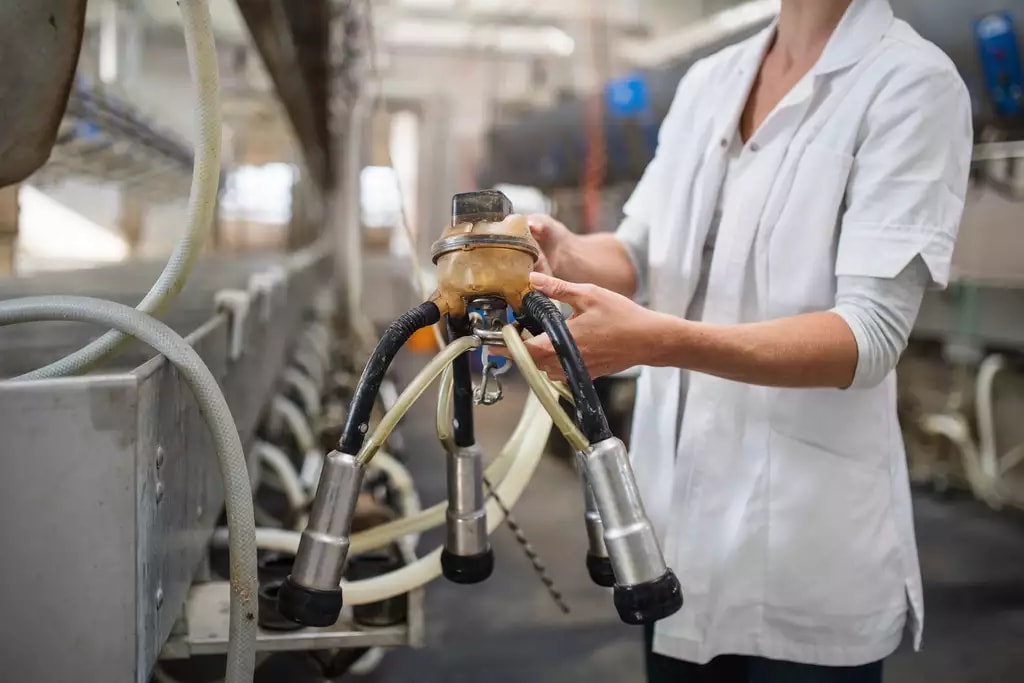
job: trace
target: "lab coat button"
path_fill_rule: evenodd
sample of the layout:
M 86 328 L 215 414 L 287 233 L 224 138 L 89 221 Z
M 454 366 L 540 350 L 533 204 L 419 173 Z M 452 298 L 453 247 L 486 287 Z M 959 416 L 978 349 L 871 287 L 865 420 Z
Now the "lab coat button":
M 750 147 L 750 151 L 754 153 L 756 153 L 760 151 L 761 147 L 758 143 L 751 143 Z
M 728 146 L 728 141 L 725 137 L 720 140 L 720 145 L 723 149 L 724 148 Z

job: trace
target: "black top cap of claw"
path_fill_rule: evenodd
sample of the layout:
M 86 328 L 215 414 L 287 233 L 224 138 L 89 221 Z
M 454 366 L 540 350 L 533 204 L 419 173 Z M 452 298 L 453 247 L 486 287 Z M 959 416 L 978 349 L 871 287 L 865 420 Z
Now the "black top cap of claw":
M 482 190 L 454 195 L 452 201 L 452 224 L 485 220 L 498 221 L 502 220 L 513 212 L 513 206 L 508 197 L 498 190 Z

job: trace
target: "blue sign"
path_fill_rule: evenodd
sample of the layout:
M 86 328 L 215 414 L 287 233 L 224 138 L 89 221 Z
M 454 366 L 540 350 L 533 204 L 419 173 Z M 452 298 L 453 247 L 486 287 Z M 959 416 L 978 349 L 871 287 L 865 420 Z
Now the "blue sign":
M 1019 49 L 1012 16 L 1008 13 L 999 13 L 986 16 L 975 22 L 975 30 L 984 77 L 997 114 L 1004 116 L 1016 116 L 1024 113 L 1024 80 Z
M 650 105 L 649 89 L 643 75 L 633 75 L 623 78 L 610 81 L 605 88 L 605 99 L 607 112 L 613 118 L 628 118 L 642 115 L 648 112 Z

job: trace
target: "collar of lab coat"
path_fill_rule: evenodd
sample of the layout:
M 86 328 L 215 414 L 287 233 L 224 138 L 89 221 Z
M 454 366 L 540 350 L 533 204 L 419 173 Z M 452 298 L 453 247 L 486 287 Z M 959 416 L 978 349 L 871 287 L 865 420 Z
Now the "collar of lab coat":
M 888 31 L 895 17 L 889 0 L 853 0 L 828 42 L 822 54 L 810 73 L 814 76 L 823 76 L 856 64 Z M 756 73 L 775 37 L 778 23 L 777 18 L 752 41 L 737 65 L 739 74 L 751 76 Z
M 806 78 L 802 79 L 786 99 L 784 106 L 793 106 L 801 104 L 811 96 L 820 78 L 856 64 L 879 42 L 892 25 L 895 17 L 889 0 L 853 0 L 828 42 L 821 56 Z M 737 87 L 730 89 L 735 101 L 726 100 L 723 109 L 728 115 L 721 118 L 715 138 L 727 139 L 729 130 L 735 130 L 762 62 L 776 35 L 778 21 L 777 17 L 771 25 L 750 41 L 737 61 L 735 73 Z
M 853 65 L 860 61 L 883 37 L 894 21 L 894 13 L 888 0 L 854 0 L 834 32 L 812 72 L 816 76 L 826 75 Z

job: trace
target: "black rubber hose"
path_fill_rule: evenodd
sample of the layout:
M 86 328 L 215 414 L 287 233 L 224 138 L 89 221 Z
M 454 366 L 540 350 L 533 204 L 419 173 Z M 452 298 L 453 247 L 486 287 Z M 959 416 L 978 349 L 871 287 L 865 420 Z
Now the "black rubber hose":
M 548 336 L 557 355 L 575 401 L 576 421 L 581 430 L 591 444 L 613 437 L 592 380 L 583 362 L 578 348 L 559 309 L 551 300 L 539 292 L 531 291 L 523 297 L 524 309 L 527 317 L 538 324 Z
M 452 396 L 453 412 L 453 439 L 456 446 L 461 447 L 473 446 L 475 442 L 473 415 L 473 389 L 472 384 L 470 352 L 467 351 L 454 360 L 452 366 L 453 388 Z M 451 340 L 471 334 L 468 318 L 454 319 L 449 318 L 448 330 Z
M 355 456 L 361 448 L 369 426 L 369 421 L 373 406 L 388 368 L 400 349 L 405 345 L 416 331 L 436 323 L 440 320 L 440 311 L 434 303 L 429 301 L 421 304 L 401 316 L 389 326 L 376 346 L 366 365 L 354 391 L 343 433 L 340 442 L 340 451 Z
M 516 316 L 516 322 L 529 332 L 534 336 L 539 336 L 545 333 L 545 329 L 528 315 L 524 313 L 524 314 Z

